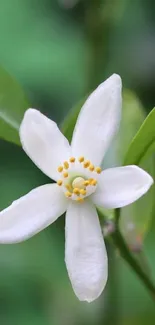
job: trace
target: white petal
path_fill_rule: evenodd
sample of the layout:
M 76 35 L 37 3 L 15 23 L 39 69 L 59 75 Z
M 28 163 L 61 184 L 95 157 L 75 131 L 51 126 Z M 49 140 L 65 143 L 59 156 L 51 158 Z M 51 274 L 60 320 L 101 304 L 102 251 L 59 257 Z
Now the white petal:
M 32 109 L 28 109 L 25 114 L 20 128 L 20 137 L 23 148 L 27 154 L 38 167 L 47 175 L 51 178 L 57 180 L 59 176 L 57 172 L 58 166 L 71 155 L 70 150 L 70 146 L 67 139 L 66 139 L 57 126 L 57 124 L 42 114 L 38 110 Z
M 32 236 L 39 232 L 48 226 L 52 223 L 62 214 L 66 211 L 67 205 L 67 201 L 61 189 L 55 184 L 48 184 L 39 187 L 33 190 L 26 195 L 15 201 L 7 208 L 0 212 L 0 243 L 13 243 L 20 242 L 27 239 Z
M 90 302 L 96 299 L 100 295 L 104 288 L 107 280 L 108 267 L 107 262 L 107 255 L 99 221 L 97 213 L 95 207 L 89 202 L 85 202 L 81 204 L 75 203 L 71 203 L 67 209 L 66 218 L 66 236 L 65 259 L 68 272 L 72 285 L 74 291 L 78 298 L 82 301 L 86 301 Z
M 93 202 L 97 205 L 102 206 L 106 208 L 117 208 L 125 206 L 132 203 L 138 199 L 148 191 L 150 187 L 153 183 L 152 177 L 146 172 L 142 169 L 136 166 L 127 166 L 123 167 L 111 168 L 102 172 L 98 181 L 98 186 L 96 192 L 92 196 Z
M 117 130 L 119 125 L 121 114 L 121 105 L 122 101 L 121 94 L 121 79 L 118 75 L 114 74 L 108 79 L 104 82 L 90 95 L 82 108 L 77 121 L 72 140 L 72 145 L 73 155 L 79 156 L 83 155 L 87 159 L 91 160 L 93 164 L 100 165 L 103 159 L 106 150 L 113 136 Z

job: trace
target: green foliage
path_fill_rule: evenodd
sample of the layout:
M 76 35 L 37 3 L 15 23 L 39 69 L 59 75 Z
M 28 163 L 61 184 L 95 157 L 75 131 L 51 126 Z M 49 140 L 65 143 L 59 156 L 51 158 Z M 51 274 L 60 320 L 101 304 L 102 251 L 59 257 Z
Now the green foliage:
M 104 162 L 104 167 L 108 167 L 117 166 L 123 165 L 125 156 L 129 146 L 132 140 L 144 121 L 145 115 L 143 107 L 141 103 L 137 97 L 132 91 L 124 90 L 123 95 L 123 99 L 122 118 L 120 127 L 119 131 L 112 144 Z M 121 216 L 119 221 L 120 229 L 124 237 L 131 249 L 135 250 L 135 251 L 141 248 L 144 237 L 148 230 L 153 216 L 154 198 L 154 187 L 152 187 L 147 194 L 134 203 L 121 209 Z M 147 171 L 153 176 L 154 172 L 153 158 L 150 155 L 147 160 L 145 156 L 141 161 L 140 166 Z M 136 161 L 127 161 L 127 159 L 125 165 L 136 164 Z
M 16 80 L 14 80 L 1 66 L 0 68 L 0 138 L 1 138 L 19 145 L 20 144 L 18 132 L 19 130 L 19 126 L 25 111 L 29 106 L 28 102 L 25 97 L 25 95 L 23 91 L 19 85 Z
M 115 144 L 117 157 L 117 161 L 122 165 L 125 160 L 125 165 L 133 164 L 138 165 L 148 172 L 154 177 L 154 167 L 153 158 L 147 155 L 146 145 L 145 146 L 145 152 L 143 147 L 144 137 L 149 138 L 149 127 L 147 130 L 147 135 L 145 134 L 143 139 L 139 137 L 135 136 L 135 134 L 140 134 L 139 127 L 141 131 L 144 127 L 145 123 L 141 126 L 145 118 L 145 114 L 142 105 L 137 97 L 131 92 L 125 90 L 123 97 L 123 113 L 121 125 L 117 139 Z M 154 187 L 152 187 L 147 194 L 134 203 L 122 209 L 121 208 L 120 228 L 124 236 L 130 247 L 134 250 L 138 250 L 142 245 L 143 240 L 150 226 L 150 223 L 152 219 L 154 210 Z M 137 154 L 137 158 L 140 151 L 140 147 L 144 154 L 141 160 L 136 159 L 136 152 Z M 132 148 L 133 143 L 134 150 L 128 149 L 128 147 Z M 136 137 L 138 142 L 136 148 Z M 132 141 L 133 137 L 135 140 L 135 146 L 134 144 L 134 140 Z M 145 140 L 145 145 L 147 141 Z M 131 140 L 132 144 L 130 146 Z M 127 150 L 128 151 L 127 155 L 126 154 Z M 153 135 L 153 129 L 152 132 Z
M 125 157 L 124 165 L 130 164 L 134 164 L 139 165 L 143 159 L 145 157 L 152 154 L 155 149 L 155 108 L 154 108 L 147 117 L 133 139 Z

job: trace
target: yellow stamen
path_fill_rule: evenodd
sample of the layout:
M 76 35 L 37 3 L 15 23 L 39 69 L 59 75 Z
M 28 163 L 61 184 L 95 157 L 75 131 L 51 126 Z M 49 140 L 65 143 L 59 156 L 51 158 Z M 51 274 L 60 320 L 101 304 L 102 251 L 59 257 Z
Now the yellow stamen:
M 66 189 L 70 190 L 68 191 L 72 190 L 72 188 L 70 184 L 67 184 L 65 185 Z
M 68 191 L 65 193 L 66 198 L 67 196 L 69 199 L 72 195 L 72 193 Z
M 64 163 L 64 168 L 67 169 L 69 168 L 69 164 L 66 160 Z
M 82 156 L 80 157 L 78 158 L 80 159 L 78 159 L 80 163 L 84 161 L 84 157 Z
M 64 178 L 67 178 L 68 177 L 68 173 L 66 172 L 64 172 L 63 175 Z
M 94 179 L 91 181 L 91 185 L 96 186 L 97 182 L 98 181 Z
M 87 186 L 91 183 L 87 180 L 85 182 L 84 180 L 84 185 Z
M 81 203 L 85 200 L 83 198 L 79 197 L 75 200 L 78 202 Z
M 59 171 L 57 172 L 62 172 L 63 171 L 63 167 L 61 166 L 59 166 L 57 170 Z
M 79 195 L 80 195 L 80 190 L 78 188 L 74 188 L 73 191 L 74 194 Z
M 99 175 L 101 172 L 102 171 L 100 167 L 96 167 L 95 170 Z
M 80 194 L 85 195 L 86 195 L 86 190 L 85 189 L 81 189 L 80 192 Z
M 94 165 L 91 164 L 89 167 L 90 172 L 91 171 L 94 171 Z
M 58 180 L 57 183 L 58 186 L 61 186 L 63 182 L 61 181 L 63 180 Z
M 89 167 L 90 163 L 90 161 L 88 160 L 86 160 L 83 165 L 85 169 L 86 168 Z
M 73 157 L 72 157 L 68 160 L 72 163 L 76 162 L 75 161 L 75 158 Z

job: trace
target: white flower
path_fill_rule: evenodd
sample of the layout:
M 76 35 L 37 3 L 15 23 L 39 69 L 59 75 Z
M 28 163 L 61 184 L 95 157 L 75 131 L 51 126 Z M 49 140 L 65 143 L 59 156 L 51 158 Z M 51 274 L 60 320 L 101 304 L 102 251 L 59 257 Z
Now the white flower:
M 65 260 L 69 276 L 75 293 L 80 300 L 92 301 L 98 297 L 104 289 L 107 279 L 108 270 L 106 250 L 95 205 L 111 209 L 125 206 L 135 201 L 148 191 L 153 182 L 151 176 L 143 170 L 136 166 L 130 166 L 114 168 L 101 171 L 100 165 L 109 144 L 119 125 L 121 114 L 121 80 L 119 76 L 114 74 L 97 88 L 89 97 L 83 107 L 77 121 L 72 140 L 70 145 L 55 123 L 34 109 L 27 109 L 20 128 L 20 137 L 23 148 L 27 154 L 40 169 L 57 183 L 40 186 L 21 198 L 15 201 L 7 208 L 0 213 L 0 243 L 11 243 L 20 242 L 34 235 L 52 223 L 66 211 L 66 227 Z

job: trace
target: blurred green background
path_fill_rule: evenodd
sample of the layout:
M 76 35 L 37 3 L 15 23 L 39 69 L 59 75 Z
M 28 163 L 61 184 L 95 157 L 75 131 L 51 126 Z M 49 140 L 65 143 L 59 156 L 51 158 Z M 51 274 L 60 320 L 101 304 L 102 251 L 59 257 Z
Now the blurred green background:
M 109 166 L 122 163 L 127 146 L 147 114 L 155 106 L 155 23 L 154 19 L 155 5 L 154 0 L 21 0 L 0 0 L 0 64 L 20 85 L 24 91 L 31 106 L 39 109 L 61 125 L 62 122 L 72 107 L 112 73 L 119 73 L 123 80 L 124 89 L 129 88 L 131 92 L 124 91 L 123 119 L 120 133 L 107 157 L 105 164 Z M 122 325 L 135 324 L 155 324 L 155 305 L 145 289 L 136 276 L 121 259 L 118 252 L 108 244 L 110 274 L 106 289 L 98 300 L 90 304 L 79 302 L 73 294 L 64 263 L 64 216 L 54 224 L 44 231 L 28 241 L 17 245 L 0 245 L 0 325 L 87 325 L 117 324 Z M 33 164 L 19 146 L 0 140 L 0 209 L 4 208 L 14 200 L 28 192 L 32 188 L 50 181 Z M 153 208 L 148 212 L 148 206 L 140 200 L 141 210 L 133 205 L 130 210 L 124 210 L 122 221 L 127 216 L 132 219 L 132 208 L 137 211 L 138 229 L 136 235 L 144 231 L 145 222 L 151 226 L 145 238 L 144 249 L 153 275 L 155 270 L 154 247 L 155 230 L 153 220 Z M 146 162 L 148 169 L 154 167 L 154 158 Z M 129 234 L 129 245 L 135 242 L 134 234 Z M 13 115 L 16 102 L 11 102 L 13 95 L 9 99 Z M 143 221 L 139 227 L 139 220 Z

